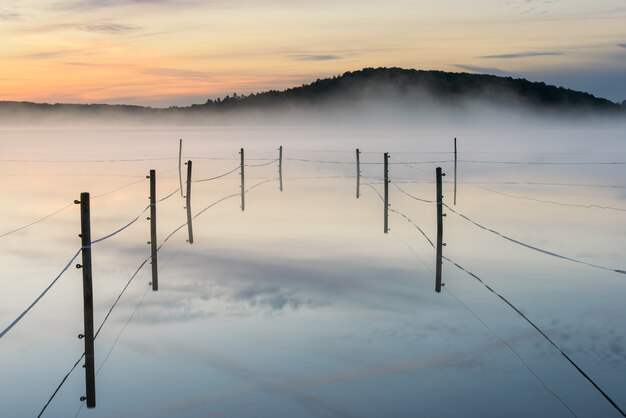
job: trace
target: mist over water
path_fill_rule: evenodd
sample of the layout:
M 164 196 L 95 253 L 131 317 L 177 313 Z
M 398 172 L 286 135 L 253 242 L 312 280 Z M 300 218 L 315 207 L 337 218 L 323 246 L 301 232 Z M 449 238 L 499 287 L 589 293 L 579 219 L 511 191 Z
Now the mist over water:
M 212 178 L 238 167 L 240 147 L 245 149 L 246 166 L 245 189 L 270 179 L 247 193 L 244 213 L 237 195 L 205 211 L 194 220 L 194 244 L 188 244 L 186 227 L 174 234 L 159 253 L 159 292 L 149 291 L 150 269 L 146 265 L 132 282 L 96 341 L 97 380 L 97 409 L 82 409 L 78 416 L 109 417 L 265 417 L 496 416 L 519 417 L 572 417 L 563 402 L 579 417 L 618 417 L 613 408 L 528 324 L 471 277 L 446 262 L 443 267 L 444 292 L 434 293 L 435 252 L 415 227 L 391 212 L 389 234 L 383 234 L 383 205 L 376 192 L 383 192 L 383 152 L 390 152 L 390 206 L 413 220 L 432 240 L 436 234 L 435 205 L 414 200 L 399 189 L 425 200 L 435 199 L 435 166 L 445 168 L 444 202 L 453 206 L 453 137 L 459 148 L 457 211 L 486 226 L 534 246 L 614 269 L 626 269 L 626 154 L 624 120 L 598 117 L 570 118 L 504 111 L 485 106 L 420 111 L 370 102 L 353 112 L 344 110 L 235 113 L 212 119 L 209 127 L 186 122 L 128 126 L 110 121 L 87 124 L 58 123 L 30 128 L 6 125 L 0 132 L 0 186 L 5 199 L 0 218 L 0 235 L 60 210 L 86 191 L 92 194 L 92 237 L 99 238 L 131 221 L 148 205 L 148 171 L 156 168 L 158 199 L 179 188 L 178 145 L 183 138 L 183 161 L 193 160 L 193 180 Z M 529 250 L 480 229 L 449 211 L 444 221 L 445 255 L 470 270 L 514 303 L 587 371 L 617 403 L 626 405 L 625 279 L 623 275 L 568 262 Z M 82 272 L 72 266 L 39 304 L 0 341 L 0 417 L 34 417 L 82 351 Z M 80 246 L 79 208 L 73 205 L 53 217 L 0 239 L 0 328 L 4 328 L 49 284 Z M 143 215 L 136 225 L 93 247 L 95 320 L 96 328 L 136 268 L 149 254 L 149 223 Z M 239 170 L 222 178 L 192 184 L 192 211 L 195 215 L 220 198 L 240 192 Z M 44 416 L 64 417 L 77 415 L 84 392 L 84 371 L 79 367 L 62 387 Z M 186 221 L 185 201 L 178 193 L 158 205 L 158 242 Z M 361 198 L 355 199 L 355 148 L 361 149 Z M 284 192 L 279 191 L 276 157 L 282 144 Z

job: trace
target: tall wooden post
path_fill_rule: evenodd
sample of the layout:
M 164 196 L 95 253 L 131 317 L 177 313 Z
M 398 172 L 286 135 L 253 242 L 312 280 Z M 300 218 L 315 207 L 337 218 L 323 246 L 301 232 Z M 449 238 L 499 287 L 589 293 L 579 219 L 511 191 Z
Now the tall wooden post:
M 156 221 L 157 223 L 156 210 L 156 173 L 154 169 L 152 169 L 149 176 L 150 182 L 150 223 L 151 237 L 150 241 L 151 249 L 152 284 L 153 291 L 158 291 L 158 275 L 157 252 L 157 228 Z
M 436 260 L 436 278 L 435 289 L 437 293 L 441 292 L 442 283 L 441 279 L 442 267 L 442 257 L 443 235 L 443 212 L 442 177 L 443 175 L 441 167 L 436 167 L 436 187 L 437 233 Z
M 356 148 L 356 198 L 358 199 L 360 196 L 360 177 L 361 173 L 360 166 L 360 150 Z
M 389 198 L 389 180 L 388 157 L 389 159 L 388 153 L 384 153 L 384 233 L 387 234 L 388 232 L 388 220 Z
M 182 139 L 180 139 L 179 142 L 179 154 L 178 161 L 179 181 L 179 185 L 180 189 L 181 197 L 184 197 L 183 191 L 182 176 Z
M 192 167 L 192 161 L 188 159 L 187 166 L 187 172 L 186 195 L 186 206 L 187 214 L 188 236 L 188 243 L 193 244 L 192 212 L 191 211 L 191 189 Z
M 454 138 L 454 205 L 456 205 L 457 195 L 457 140 L 458 139 Z
M 244 211 L 245 209 L 245 198 L 244 171 L 245 165 L 244 152 L 244 148 L 241 148 L 240 153 L 240 162 L 241 188 L 241 210 Z
M 279 148 L 279 178 L 280 190 L 282 193 L 283 189 L 283 169 L 282 171 L 283 163 L 283 148 L 281 145 Z
M 80 197 L 81 217 L 81 241 L 82 265 L 76 267 L 82 267 L 83 285 L 84 327 L 84 334 L 78 337 L 84 339 L 85 364 L 86 390 L 85 400 L 88 408 L 95 408 L 96 404 L 95 377 L 94 333 L 93 314 L 93 296 L 92 273 L 91 244 L 90 213 L 90 194 L 86 192 L 82 192 Z

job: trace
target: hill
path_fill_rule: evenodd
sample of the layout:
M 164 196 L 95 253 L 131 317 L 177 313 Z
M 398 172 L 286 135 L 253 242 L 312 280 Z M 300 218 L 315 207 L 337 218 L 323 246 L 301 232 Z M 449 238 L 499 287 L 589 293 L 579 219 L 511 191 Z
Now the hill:
M 48 121 L 67 120 L 78 117 L 91 120 L 108 117 L 121 121 L 135 122 L 166 121 L 188 116 L 197 121 L 209 120 L 212 115 L 241 110 L 279 111 L 283 109 L 302 108 L 309 111 L 313 108 L 327 110 L 339 105 L 343 109 L 358 109 L 361 104 L 394 104 L 410 111 L 443 106 L 457 108 L 478 104 L 516 111 L 521 110 L 543 113 L 626 115 L 626 105 L 621 105 L 586 93 L 526 80 L 499 76 L 392 68 L 367 68 L 324 79 L 319 79 L 311 83 L 281 91 L 274 90 L 245 96 L 236 94 L 186 107 L 172 107 L 163 109 L 126 105 L 80 104 L 58 104 L 0 101 L 0 122 L 13 124 L 32 123 L 44 123 Z

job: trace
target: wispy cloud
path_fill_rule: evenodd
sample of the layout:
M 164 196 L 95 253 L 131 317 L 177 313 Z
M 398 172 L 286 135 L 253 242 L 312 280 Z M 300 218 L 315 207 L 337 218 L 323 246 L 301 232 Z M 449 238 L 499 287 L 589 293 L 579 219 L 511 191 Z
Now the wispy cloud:
M 89 32 L 98 32 L 105 33 L 118 34 L 132 32 L 142 29 L 138 26 L 134 25 L 122 24 L 110 23 L 108 24 L 96 24 L 80 26 L 77 27 L 78 29 Z
M 510 74 L 504 71 L 497 68 L 494 68 L 477 66 L 461 64 L 454 64 L 455 67 L 468 71 L 483 74 L 487 74 L 501 76 L 509 76 Z
M 14 21 L 21 20 L 22 16 L 18 13 L 12 12 L 0 12 L 0 21 Z
M 289 57 L 294 60 L 301 61 L 328 61 L 342 59 L 342 57 L 337 55 L 327 54 L 296 54 Z
M 551 56 L 560 56 L 565 54 L 561 52 L 547 51 L 528 51 L 530 52 L 512 53 L 504 54 L 488 55 L 477 57 L 483 59 L 511 59 L 532 57 Z

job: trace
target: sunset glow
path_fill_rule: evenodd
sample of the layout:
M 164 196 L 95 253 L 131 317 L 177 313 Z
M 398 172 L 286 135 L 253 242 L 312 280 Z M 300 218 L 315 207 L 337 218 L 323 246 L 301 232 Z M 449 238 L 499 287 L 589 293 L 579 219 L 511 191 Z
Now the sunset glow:
M 292 87 L 315 79 L 365 67 L 392 66 L 411 68 L 477 72 L 523 77 L 585 91 L 620 102 L 626 98 L 626 7 L 622 0 L 522 1 L 430 1 L 389 0 L 385 2 L 347 0 L 338 2 L 323 0 L 315 2 L 268 0 L 213 1 L 127 0 L 40 1 L 3 2 L 0 6 L 0 50 L 4 58 L 0 78 L 0 99 L 47 102 L 89 102 L 146 104 L 156 106 L 185 105 L 204 102 L 211 97 Z

